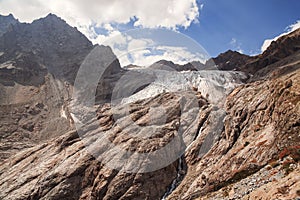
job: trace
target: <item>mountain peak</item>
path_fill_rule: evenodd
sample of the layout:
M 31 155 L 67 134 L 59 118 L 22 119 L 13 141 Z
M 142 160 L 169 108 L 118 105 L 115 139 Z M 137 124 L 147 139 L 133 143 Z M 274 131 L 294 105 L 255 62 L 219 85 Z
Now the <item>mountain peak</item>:
M 11 14 L 10 14 L 6 16 L 4 15 L 0 15 L 0 36 L 4 34 L 8 29 L 11 25 L 13 25 L 17 23 L 19 23 L 19 21 Z
M 49 13 L 47 16 L 40 18 L 36 20 L 34 20 L 32 24 L 38 23 L 42 23 L 41 22 L 45 25 L 46 24 L 58 25 L 59 24 L 67 26 L 69 26 L 66 21 L 56 15 L 52 13 Z
M 45 17 L 40 19 L 45 19 L 50 20 L 48 19 L 52 20 L 56 20 L 63 21 L 65 22 L 63 19 L 56 15 L 52 13 L 50 13 Z
M 46 17 L 35 20 L 31 23 L 19 23 L 14 25 L 15 21 L 5 21 L 6 28 L 2 30 L 3 35 L 1 37 L 1 29 L 3 27 L 0 20 L 0 42 L 0 49 L 9 49 L 10 56 L 14 57 L 14 52 L 21 52 L 24 54 L 34 55 L 39 58 L 39 62 L 43 65 L 46 66 L 49 71 L 58 77 L 62 76 L 71 82 L 73 81 L 80 63 L 83 59 L 93 48 L 93 44 L 80 32 L 75 28 L 68 25 L 66 21 L 51 13 L 46 16 Z M 9 31 L 10 24 L 14 27 Z M 10 59 L 8 55 L 6 59 Z
M 220 54 L 223 55 L 233 55 L 231 56 L 236 55 L 242 55 L 240 52 L 229 49 L 230 50 L 228 50 L 225 52 Z
M 14 16 L 12 15 L 14 14 L 9 13 L 11 14 L 5 15 L 1 15 L 0 13 L 0 20 L 3 18 L 15 19 L 16 20 Z

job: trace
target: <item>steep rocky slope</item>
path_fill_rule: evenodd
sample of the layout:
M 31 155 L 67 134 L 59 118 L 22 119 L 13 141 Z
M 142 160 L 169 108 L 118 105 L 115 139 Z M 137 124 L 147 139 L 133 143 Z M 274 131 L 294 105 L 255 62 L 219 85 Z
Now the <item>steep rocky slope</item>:
M 76 73 L 82 61 L 93 47 L 91 43 L 80 33 L 76 29 L 69 26 L 61 19 L 54 15 L 50 14 L 47 17 L 37 20 L 30 24 L 19 23 L 12 15 L 0 17 L 2 33 L 0 37 L 0 90 L 1 94 L 0 99 L 0 129 L 1 133 L 0 148 L 0 161 L 17 152 L 25 147 L 32 146 L 53 137 L 61 135 L 62 133 L 72 129 L 72 125 L 66 113 L 67 109 L 66 105 L 70 102 L 72 88 L 70 84 L 74 81 Z
M 187 163 L 190 163 L 186 177 L 177 189 L 170 197 L 170 199 L 189 199 L 189 197 L 198 197 L 204 195 L 209 192 L 218 190 L 230 184 L 237 182 L 250 175 L 272 162 L 277 162 L 284 157 L 290 155 L 291 162 L 286 167 L 293 163 L 299 164 L 300 124 L 299 99 L 300 101 L 299 84 L 300 72 L 298 64 L 298 69 L 284 76 L 272 80 L 250 83 L 237 88 L 227 97 L 226 110 L 226 115 L 224 123 L 224 129 L 221 134 L 220 140 L 215 144 L 205 156 L 199 158 L 199 152 L 202 145 L 202 141 L 209 132 L 205 128 L 201 131 L 201 135 L 190 151 L 186 153 L 186 157 Z M 298 196 L 294 192 L 293 196 Z
M 257 56 L 250 62 L 245 65 L 245 66 L 241 67 L 241 70 L 249 72 L 253 74 L 257 71 L 270 65 L 275 63 L 296 53 L 299 52 L 300 48 L 300 29 L 298 29 L 293 32 L 280 38 L 277 40 L 272 42 L 270 46 L 261 54 Z
M 180 120 L 180 108 L 178 103 L 192 95 L 197 97 L 199 107 L 196 122 L 185 128 L 182 135 L 195 139 L 184 155 L 181 174 L 184 178 L 167 199 L 193 199 L 229 186 L 242 180 L 249 175 L 256 173 L 265 166 L 277 162 L 285 170 L 283 175 L 277 179 L 287 180 L 282 186 L 290 183 L 286 175 L 294 170 L 298 170 L 299 154 L 299 133 L 300 105 L 299 82 L 300 76 L 299 69 L 284 76 L 271 80 L 251 83 L 236 88 L 227 98 L 225 111 L 220 110 L 207 102 L 200 94 L 186 93 L 164 93 L 153 98 L 133 103 L 129 107 L 129 115 L 119 121 L 112 116 L 112 109 L 109 104 L 105 104 L 97 109 L 98 116 L 96 121 L 90 123 L 89 127 L 99 127 L 92 124 L 100 124 L 100 130 L 91 128 L 84 139 L 80 139 L 76 131 L 69 132 L 59 138 L 26 150 L 3 163 L 0 169 L 1 173 L 0 177 L 1 199 L 28 199 L 128 199 L 160 199 L 177 176 L 178 162 L 174 162 L 166 167 L 153 172 L 143 173 L 128 173 L 107 168 L 104 161 L 98 161 L 90 153 L 86 147 L 86 141 L 96 141 L 92 138 L 98 138 L 104 148 L 108 147 L 102 141 L 103 133 L 108 134 L 114 144 L 123 146 L 127 149 L 150 152 L 169 142 L 177 131 L 176 125 Z M 144 140 L 128 138 L 128 133 L 136 135 L 135 131 L 143 131 L 134 127 L 127 129 L 123 129 L 118 127 L 131 127 L 131 119 L 140 126 L 155 124 L 150 118 L 160 120 L 159 112 L 152 113 L 148 108 L 163 103 L 168 121 L 149 134 L 154 134 L 152 140 Z M 293 197 L 297 196 L 296 189 L 299 179 L 293 179 L 297 184 L 289 186 L 286 190 Z M 242 187 L 248 189 L 241 196 L 254 195 L 259 186 L 251 190 L 247 185 Z M 259 187 L 271 187 L 275 182 L 271 179 L 266 179 Z M 184 105 L 187 114 L 196 106 L 187 101 Z M 127 106 L 113 107 L 121 113 Z M 221 191 L 222 199 L 232 194 Z M 118 159 L 119 155 L 111 151 L 107 156 L 115 155 Z M 211 199 L 218 197 L 219 193 L 212 193 Z M 175 150 L 180 150 L 180 142 Z M 282 158 L 285 162 L 280 164 Z
M 0 183 L 1 191 L 0 198 L 5 199 L 13 198 L 16 199 L 87 199 L 156 199 L 162 196 L 177 174 L 177 164 L 176 159 L 169 165 L 161 169 L 147 173 L 127 173 L 108 168 L 104 161 L 101 162 L 95 159 L 88 151 L 87 143 L 92 146 L 101 144 L 101 148 L 97 150 L 112 160 L 117 160 L 122 152 L 106 152 L 102 148 L 107 148 L 109 144 L 105 142 L 103 135 L 107 135 L 113 144 L 117 145 L 121 145 L 126 149 L 131 151 L 146 152 L 152 152 L 166 144 L 171 140 L 175 140 L 175 151 L 181 151 L 184 147 L 180 140 L 178 140 L 177 128 L 180 117 L 180 103 L 190 95 L 195 95 L 191 93 L 179 94 L 166 93 L 137 103 L 134 103 L 129 106 L 129 111 L 130 115 L 115 121 L 112 115 L 112 109 L 116 109 L 123 113 L 127 106 L 116 107 L 112 108 L 106 104 L 98 108 L 98 116 L 95 122 L 90 122 L 102 125 L 103 126 L 95 126 L 91 125 L 90 127 L 100 127 L 94 130 L 90 129 L 84 139 L 80 139 L 77 132 L 73 131 L 47 143 L 36 146 L 21 153 L 2 164 L 0 168 L 1 174 L 1 179 Z M 151 118 L 159 123 L 160 119 L 160 113 L 154 113 L 149 110 L 150 107 L 159 105 L 162 101 L 168 118 L 166 123 L 160 125 L 153 121 L 149 121 Z M 136 137 L 132 137 L 129 135 L 143 134 L 144 128 L 136 129 L 132 124 L 131 118 L 141 127 L 149 125 L 148 134 L 152 136 L 147 140 Z M 184 134 L 193 138 L 197 132 L 197 123 L 190 123 L 191 126 L 183 129 Z M 190 113 L 196 105 L 190 100 L 183 105 L 185 113 Z M 199 96 L 199 102 L 201 107 L 206 111 L 207 104 L 206 100 Z M 121 169 L 129 166 L 124 163 L 121 163 Z M 167 159 L 162 155 L 158 154 L 163 159 Z M 119 127 L 127 127 L 125 130 Z M 142 172 L 143 168 L 138 169 Z M 95 141 L 90 143 L 87 141 Z M 133 162 L 134 165 L 138 163 Z
M 1 134 L 0 138 L 0 160 L 4 159 L 24 148 L 32 146 L 50 138 L 58 136 L 69 130 L 73 129 L 67 106 L 71 99 L 73 86 L 72 86 L 79 68 L 84 59 L 94 47 L 90 41 L 77 30 L 55 15 L 49 14 L 47 17 L 37 20 L 30 24 L 26 24 L 20 23 L 10 15 L 8 17 L 0 16 L 1 27 L 4 33 L 0 37 L 0 125 Z M 105 88 L 100 85 L 99 90 L 102 90 L 103 98 L 110 94 L 113 82 L 111 79 L 111 73 L 121 73 L 122 70 L 118 61 L 113 60 L 104 77 L 101 83 L 106 84 Z M 103 57 L 113 55 L 112 51 L 109 49 Z M 121 75 L 117 75 L 112 78 L 116 79 Z
M 0 160 L 4 159 L 24 148 L 29 147 L 43 141 L 60 135 L 73 128 L 72 121 L 69 111 L 68 106 L 72 98 L 73 85 L 79 68 L 87 55 L 95 48 L 89 40 L 75 28 L 70 26 L 62 19 L 52 14 L 50 14 L 45 17 L 34 21 L 30 24 L 20 23 L 11 15 L 7 16 L 0 16 L 1 28 L 4 32 L 0 37 L 0 118 L 0 129 L 1 133 L 0 140 Z M 102 63 L 106 63 L 107 66 L 96 66 L 106 68 L 105 72 L 99 81 L 96 93 L 98 103 L 108 102 L 109 101 L 115 84 L 126 71 L 122 69 L 118 61 L 110 48 L 98 45 L 98 49 L 102 49 L 101 56 Z M 130 75 L 133 77 L 138 77 L 135 81 L 148 80 L 145 76 L 137 72 Z
M 17 23 L 14 25 L 0 37 L 0 51 L 4 53 L 1 56 L 1 63 L 9 62 L 14 66 L 22 68 L 27 64 L 27 68 L 37 67 L 37 69 L 41 68 L 45 68 L 56 77 L 61 78 L 70 82 L 74 81 L 78 69 L 82 61 L 91 50 L 93 47 L 92 43 L 82 34 L 74 28 L 67 25 L 65 21 L 52 14 L 50 14 L 44 18 L 33 21 L 31 24 Z M 27 63 L 33 60 L 35 60 L 31 63 Z M 40 67 L 37 66 L 39 63 Z
M 209 66 L 210 65 L 216 65 L 219 70 L 235 70 L 239 71 L 241 70 L 240 67 L 248 63 L 253 60 L 253 57 L 248 56 L 235 51 L 229 50 L 224 53 L 222 53 L 216 57 L 211 59 L 207 61 L 205 65 Z

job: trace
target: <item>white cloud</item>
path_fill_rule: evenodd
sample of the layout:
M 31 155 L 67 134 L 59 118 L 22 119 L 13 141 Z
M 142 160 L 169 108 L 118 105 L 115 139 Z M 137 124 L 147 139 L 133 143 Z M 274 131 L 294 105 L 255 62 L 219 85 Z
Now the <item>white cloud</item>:
M 75 26 L 95 44 L 101 44 L 110 46 L 119 59 L 122 67 L 132 63 L 138 65 L 145 66 L 162 59 L 170 60 L 177 63 L 181 63 L 194 60 L 204 60 L 201 54 L 192 53 L 185 47 L 177 47 L 170 45 L 158 44 L 150 38 L 142 37 L 138 38 L 134 38 L 118 30 L 118 25 L 126 24 L 134 19 L 134 27 L 141 28 L 164 28 L 176 31 L 179 27 L 187 28 L 193 23 L 198 23 L 199 11 L 203 8 L 203 4 L 197 5 L 196 0 L 184 0 L 180 1 L 172 0 L 129 0 L 125 1 L 115 0 L 53 0 L 49 1 L 41 0 L 0 0 L 0 13 L 6 15 L 11 13 L 22 22 L 30 22 L 38 18 L 46 16 L 49 13 L 53 13 L 59 16 L 72 26 Z M 105 31 L 105 35 L 97 33 L 98 27 Z
M 263 52 L 269 47 L 272 42 L 272 41 L 276 41 L 277 39 L 294 31 L 299 28 L 300 28 L 300 20 L 297 21 L 297 22 L 287 27 L 285 32 L 279 35 L 272 39 L 266 39 L 263 43 L 262 47 L 261 48 L 261 52 Z
M 108 36 L 104 36 L 100 35 L 95 39 L 95 43 L 99 43 L 110 46 L 115 54 L 118 58 L 122 66 L 133 64 L 140 66 L 147 66 L 153 64 L 153 63 L 163 59 L 173 61 L 174 63 L 183 64 L 193 61 L 198 61 L 205 62 L 209 57 L 207 53 L 199 47 L 197 48 L 193 48 L 193 44 L 189 44 L 190 39 L 182 36 L 181 44 L 176 44 L 179 46 L 174 46 L 170 45 L 167 41 L 163 40 L 158 42 L 154 36 L 158 32 L 163 32 L 163 34 L 170 34 L 170 38 L 174 37 L 174 33 L 180 35 L 180 33 L 176 33 L 171 31 L 161 30 L 153 31 L 154 34 L 149 34 L 145 31 L 139 32 L 139 29 L 131 31 L 122 33 L 117 31 L 112 31 Z M 192 51 L 191 49 L 196 49 L 196 51 Z
M 183 47 L 167 46 L 156 46 L 151 49 L 138 49 L 140 50 L 130 52 L 130 54 L 133 59 L 133 64 L 140 66 L 147 66 L 156 62 L 163 59 L 171 61 L 178 64 L 185 64 L 192 61 L 199 60 L 203 62 L 205 60 L 202 55 L 202 54 L 190 52 L 187 48 Z M 161 54 L 156 54 L 155 52 L 160 50 Z
M 91 25 L 93 23 L 100 25 L 113 23 L 128 23 L 133 18 L 137 19 L 134 24 L 136 26 L 141 26 L 150 28 L 163 27 L 174 29 L 179 26 L 188 27 L 199 15 L 199 9 L 196 0 L 186 0 L 182 1 L 170 0 L 129 0 L 125 1 L 115 0 L 84 0 L 53 0 L 49 1 L 41 0 L 0 0 L 0 13 L 5 14 L 13 13 L 21 21 L 30 22 L 35 19 L 44 16 L 50 12 L 51 12 L 60 16 L 70 24 L 78 27 Z
M 233 49 L 234 50 L 242 54 L 243 54 L 244 51 L 243 51 L 241 47 L 243 45 L 239 42 L 238 42 L 236 38 L 232 38 L 229 44 L 230 44 Z

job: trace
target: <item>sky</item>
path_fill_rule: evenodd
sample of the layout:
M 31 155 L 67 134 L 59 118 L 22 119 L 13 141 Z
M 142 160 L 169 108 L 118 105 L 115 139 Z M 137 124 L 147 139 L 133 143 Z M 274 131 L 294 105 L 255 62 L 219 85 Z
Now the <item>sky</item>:
M 229 49 L 239 50 L 246 54 L 251 55 L 261 53 L 261 48 L 264 40 L 274 38 L 282 33 L 286 31 L 287 27 L 297 22 L 300 18 L 300 0 L 216 0 L 204 0 L 199 1 L 204 5 L 199 17 L 200 24 L 193 24 L 187 29 L 182 32 L 198 40 L 207 50 L 212 56 L 215 56 Z
M 125 1 L 119 0 L 53 0 L 49 1 L 41 0 L 0 0 L 0 14 L 7 15 L 11 13 L 22 22 L 31 22 L 50 13 L 56 14 L 72 26 L 75 26 L 95 44 L 102 44 L 111 46 L 123 66 L 132 63 L 138 65 L 147 65 L 162 59 L 170 60 L 180 64 L 194 60 L 203 61 L 209 57 L 213 57 L 230 49 L 249 55 L 255 55 L 261 53 L 274 39 L 300 27 L 300 0 L 294 0 L 198 0 L 129 0 Z

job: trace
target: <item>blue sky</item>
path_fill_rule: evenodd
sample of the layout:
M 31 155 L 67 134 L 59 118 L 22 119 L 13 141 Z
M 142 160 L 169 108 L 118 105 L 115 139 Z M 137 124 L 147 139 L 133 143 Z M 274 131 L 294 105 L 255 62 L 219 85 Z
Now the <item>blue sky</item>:
M 300 0 L 289 0 L 285 1 L 281 0 L 271 0 L 267 1 L 261 0 L 244 1 L 240 0 L 198 0 L 197 2 L 199 9 L 203 4 L 203 8 L 199 11 L 198 21 L 200 22 L 192 23 L 188 28 L 178 26 L 178 31 L 190 37 L 195 40 L 204 47 L 209 54 L 214 57 L 221 53 L 230 49 L 242 52 L 249 55 L 255 55 L 261 53 L 261 47 L 266 39 L 272 39 L 284 32 L 285 32 L 288 27 L 300 20 Z M 112 25 L 121 31 L 125 31 L 134 27 L 134 21 L 137 19 L 133 18 L 128 24 L 114 24 Z M 104 34 L 106 32 L 101 27 L 96 28 L 96 32 Z
M 245 54 L 252 54 L 260 52 L 260 49 L 265 39 L 273 38 L 285 31 L 285 28 L 300 19 L 300 0 L 253 0 L 249 1 L 241 0 L 200 0 L 199 3 L 204 5 L 199 17 L 200 24 L 194 23 L 187 29 L 180 29 L 181 32 L 193 38 L 197 41 L 208 51 L 210 55 L 215 56 L 229 49 L 236 49 L 241 48 Z M 236 40 L 236 44 L 232 44 L 232 39 Z
M 125 1 L 119 0 L 89 0 L 85 1 L 63 0 L 51 0 L 51 2 L 43 0 L 0 0 L 0 14 L 6 15 L 11 13 L 22 22 L 31 22 L 36 19 L 46 16 L 49 13 L 53 13 L 64 19 L 69 24 L 76 27 L 84 34 L 95 44 L 105 44 L 111 46 L 117 56 L 125 53 L 134 48 L 145 49 L 127 56 L 131 59 L 121 59 L 121 64 L 125 65 L 129 63 L 145 65 L 160 59 L 168 59 L 178 63 L 182 61 L 193 60 L 200 54 L 194 54 L 190 51 L 191 45 L 184 46 L 178 46 L 175 38 L 173 41 L 174 45 L 172 46 L 169 41 L 161 42 L 159 47 L 155 47 L 152 53 L 148 53 L 149 45 L 152 46 L 158 41 L 154 34 L 149 38 L 135 38 L 126 34 L 129 29 L 152 28 L 162 28 L 184 34 L 199 43 L 208 52 L 208 56 L 215 56 L 230 49 L 239 51 L 249 55 L 260 54 L 263 43 L 268 39 L 272 39 L 286 32 L 288 27 L 298 22 L 296 27 L 300 27 L 300 0 L 150 0 L 129 0 Z M 186 41 L 181 41 L 182 45 Z M 114 46 L 123 48 L 113 48 Z M 154 54 L 159 51 L 159 55 Z M 183 60 L 183 56 L 188 57 Z M 264 47 L 268 46 L 266 42 Z M 186 43 L 192 42 L 187 40 Z

